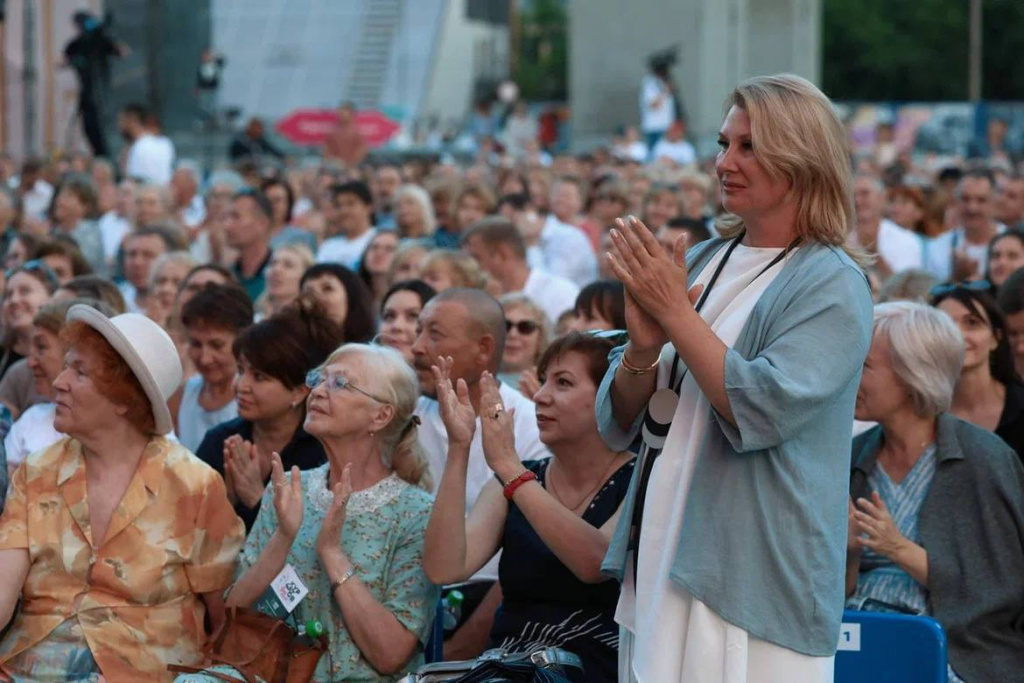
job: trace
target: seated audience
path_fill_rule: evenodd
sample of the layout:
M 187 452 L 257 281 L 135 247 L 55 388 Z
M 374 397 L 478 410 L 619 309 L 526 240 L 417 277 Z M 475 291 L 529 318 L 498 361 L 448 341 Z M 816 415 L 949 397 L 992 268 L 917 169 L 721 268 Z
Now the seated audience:
M 490 633 L 490 645 L 514 651 L 530 651 L 551 646 L 569 650 L 582 657 L 586 681 L 617 681 L 617 626 L 613 618 L 620 588 L 600 571 L 631 478 L 634 462 L 632 453 L 610 451 L 598 433 L 594 405 L 597 388 L 607 368 L 612 342 L 582 333 L 572 333 L 553 342 L 540 361 L 539 372 L 543 383 L 535 398 L 540 439 L 552 452 L 551 458 L 521 461 L 515 444 L 512 416 L 507 413 L 494 377 L 483 374 L 481 402 L 488 408 L 481 422 L 485 460 L 496 475 L 487 482 L 466 518 L 466 486 L 470 444 L 476 431 L 476 417 L 465 381 L 451 383 L 451 358 L 434 369 L 438 398 L 448 437 L 446 465 L 429 525 L 423 567 L 436 584 L 466 581 L 501 549 L 500 578 L 503 601 Z
M 507 294 L 499 299 L 505 314 L 506 336 L 502 359 L 497 376 L 500 381 L 518 389 L 526 397 L 532 399 L 539 387 L 537 380 L 537 364 L 545 350 L 551 337 L 551 324 L 541 307 L 524 293 Z
M 504 314 L 500 304 L 491 296 L 479 289 L 455 288 L 438 294 L 425 305 L 420 315 L 418 335 L 412 349 L 414 362 L 422 393 L 417 406 L 417 414 L 422 420 L 419 436 L 434 474 L 444 472 L 449 443 L 436 398 L 435 379 L 431 369 L 439 357 L 450 357 L 454 360 L 449 372 L 452 381 L 463 380 L 468 387 L 470 400 L 479 420 L 488 413 L 486 404 L 482 403 L 480 379 L 484 372 L 496 373 L 502 356 L 506 333 Z M 445 659 L 466 659 L 478 656 L 485 647 L 493 618 L 501 599 L 500 589 L 497 585 L 498 569 L 496 560 L 486 564 L 458 589 L 465 595 L 460 621 L 444 645 Z M 524 460 L 538 459 L 550 455 L 539 437 L 534 404 L 512 387 L 503 383 L 499 389 L 503 405 L 515 409 L 515 441 L 518 452 Z M 470 446 L 466 490 L 466 512 L 470 509 L 493 474 L 485 460 L 479 428 Z
M 988 291 L 984 282 L 974 284 L 936 287 L 931 304 L 948 315 L 959 327 L 965 343 L 965 352 L 962 371 L 955 387 L 950 414 L 996 433 L 1024 459 L 1024 386 L 1015 369 L 1004 318 Z
M 1024 266 L 1024 231 L 1018 230 L 1010 230 L 997 236 L 990 242 L 987 262 L 989 267 L 984 277 L 992 286 L 993 292 L 997 292 L 1003 285 L 1012 273 Z
M 338 234 L 329 235 L 321 244 L 316 256 L 317 263 L 335 263 L 355 271 L 359 266 L 360 258 L 376 231 L 373 224 L 373 205 L 372 196 L 368 186 L 363 181 L 352 181 L 331 186 L 328 201 L 336 214 Z
M 251 529 L 259 509 L 259 503 L 270 474 L 271 455 L 277 452 L 287 468 L 296 466 L 303 470 L 319 467 L 326 459 L 322 446 L 303 429 L 308 391 L 305 382 L 306 374 L 321 363 L 342 341 L 341 329 L 309 302 L 301 300 L 295 307 L 245 329 L 235 337 L 232 349 L 238 368 L 235 389 L 238 417 L 208 430 L 196 452 L 199 457 L 224 476 L 228 494 L 247 529 Z
M 307 270 L 303 275 L 300 282 L 300 290 L 303 296 L 310 297 L 316 301 L 325 315 L 342 328 L 345 343 L 361 343 L 370 341 L 375 333 L 376 325 L 371 293 L 354 271 L 335 263 L 318 263 Z
M 875 330 L 857 398 L 856 417 L 880 423 L 854 440 L 847 564 L 847 608 L 931 615 L 942 625 L 949 643 L 950 681 L 1005 681 L 1018 679 L 1024 666 L 1024 566 L 1024 469 L 1012 449 L 989 431 L 950 414 L 964 356 L 964 341 L 952 320 L 921 304 L 900 301 L 876 307 Z
M 181 284 L 192 269 L 197 265 L 189 252 L 182 250 L 163 254 L 152 264 L 145 302 L 145 314 L 169 332 L 177 325 L 177 317 L 180 312 L 175 306 Z
M 414 239 L 419 240 L 431 238 L 437 226 L 437 221 L 429 193 L 418 185 L 406 184 L 399 187 L 395 194 L 395 217 L 397 233 L 401 239 Z
M 392 286 L 384 296 L 381 308 L 380 329 L 377 340 L 381 344 L 395 349 L 400 352 L 410 366 L 414 363 L 412 346 L 416 339 L 420 313 L 425 305 L 436 293 L 430 286 L 419 280 L 400 281 Z
M 43 400 L 25 409 L 11 426 L 3 441 L 8 465 L 16 468 L 31 454 L 46 448 L 65 436 L 54 428 L 56 408 L 54 382 L 62 369 L 66 349 L 61 336 L 68 310 L 75 304 L 84 304 L 97 309 L 105 315 L 113 315 L 113 311 L 99 302 L 77 299 L 50 302 L 44 305 L 34 317 L 29 354 L 26 360 L 34 381 L 35 393 Z
M 300 622 L 314 618 L 323 622 L 329 644 L 314 673 L 314 681 L 392 681 L 422 664 L 424 648 L 431 634 L 438 593 L 422 569 L 424 534 L 431 507 L 429 473 L 417 436 L 415 408 L 418 391 L 415 375 L 397 352 L 377 346 L 347 344 L 330 355 L 306 380 L 310 388 L 306 428 L 327 454 L 327 463 L 302 473 L 294 466 L 287 478 L 281 458 L 273 454 L 272 483 L 262 495 L 259 516 L 240 556 L 239 578 L 228 593 L 227 606 L 251 607 L 286 563 L 293 567 L 310 592 L 292 614 Z
M 626 330 L 624 286 L 616 280 L 599 280 L 584 287 L 577 298 L 574 306 L 575 318 L 572 329 L 583 331 L 593 331 Z
M 421 279 L 422 264 L 431 249 L 417 241 L 401 241 L 391 263 L 388 275 L 388 284 L 393 284 L 407 280 Z
M 0 358 L 0 376 L 4 375 L 16 362 L 28 355 L 34 317 L 41 306 L 49 301 L 58 286 L 57 279 L 50 267 L 40 260 L 30 260 L 14 270 L 6 272 L 6 285 L 3 291 L 3 304 L 0 319 L 3 336 L 2 344 L 3 352 Z
M 185 381 L 176 416 L 177 432 L 180 442 L 191 451 L 197 452 L 208 430 L 222 423 L 235 419 L 238 415 L 234 386 L 238 367 L 233 351 L 234 342 L 240 331 L 253 323 L 253 306 L 244 290 L 234 284 L 224 285 L 209 285 L 186 302 L 181 312 L 181 323 L 187 343 L 187 352 L 197 373 Z
M 314 263 L 313 254 L 305 244 L 294 242 L 285 242 L 274 249 L 266 273 L 266 288 L 255 304 L 256 315 L 262 320 L 279 312 L 296 301 L 300 294 L 300 283 L 303 275 Z
M 57 278 L 58 282 L 62 285 L 74 277 L 92 274 L 92 268 L 89 263 L 84 257 L 73 239 L 58 235 L 55 239 L 40 244 L 35 253 L 35 257 L 47 263 Z
M 420 278 L 438 292 L 451 288 L 466 288 L 485 289 L 488 285 L 488 278 L 475 259 L 465 252 L 452 249 L 435 249 L 427 254 L 421 265 Z
M 215 630 L 223 621 L 223 591 L 230 586 L 243 536 L 242 524 L 232 512 L 221 477 L 179 445 L 161 436 L 173 428 L 166 401 L 181 381 L 181 372 L 172 340 L 154 323 L 141 315 L 125 314 L 110 319 L 86 305 L 71 307 L 62 338 L 67 347 L 64 366 L 53 385 L 56 391 L 55 429 L 69 436 L 30 457 L 15 473 L 6 507 L 0 521 L 0 563 L 5 574 L 0 586 L 0 628 L 15 620 L 0 644 L 0 668 L 18 680 L 170 680 L 168 664 L 192 665 L 200 661 L 206 615 Z M 49 501 L 47 514 L 39 515 L 39 501 Z
M 891 276 L 879 289 L 876 297 L 879 304 L 892 301 L 910 301 L 926 303 L 929 299 L 931 290 L 938 284 L 938 280 L 929 272 L 919 269 L 908 269 Z
M 371 292 L 375 308 L 379 308 L 383 296 L 390 285 L 389 275 L 399 244 L 399 235 L 393 230 L 383 230 L 376 233 L 367 245 L 361 257 L 358 272 L 360 278 Z
M 677 217 L 671 219 L 655 232 L 655 237 L 666 253 L 673 257 L 676 242 L 679 237 L 685 237 L 685 246 L 688 248 L 712 237 L 704 221 L 687 217 Z

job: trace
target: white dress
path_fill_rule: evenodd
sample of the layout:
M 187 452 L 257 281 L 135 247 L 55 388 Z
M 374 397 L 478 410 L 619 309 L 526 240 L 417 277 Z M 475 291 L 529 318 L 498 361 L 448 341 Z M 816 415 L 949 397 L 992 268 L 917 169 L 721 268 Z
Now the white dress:
M 757 638 L 725 620 L 670 579 L 669 572 L 674 561 L 692 475 L 704 436 L 711 420 L 710 404 L 688 372 L 664 448 L 654 465 L 646 495 L 640 542 L 638 582 L 634 581 L 631 557 L 628 562 L 615 620 L 625 629 L 624 663 L 631 661 L 631 669 L 624 672 L 629 679 L 644 683 L 828 683 L 833 679 L 833 658 L 807 656 Z M 727 346 L 733 347 L 757 300 L 784 266 L 785 259 L 757 277 L 782 250 L 777 248 L 753 248 L 740 245 L 733 251 L 705 303 L 700 314 Z M 723 246 L 703 270 L 696 282 L 706 285 L 728 248 Z M 663 378 L 671 364 L 671 347 L 667 347 L 661 358 Z

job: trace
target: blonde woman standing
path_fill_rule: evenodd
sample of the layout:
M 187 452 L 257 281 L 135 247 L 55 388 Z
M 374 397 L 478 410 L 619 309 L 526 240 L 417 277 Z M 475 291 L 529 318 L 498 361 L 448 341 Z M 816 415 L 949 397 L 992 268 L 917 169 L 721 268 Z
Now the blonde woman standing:
M 848 446 L 857 386 L 871 337 L 872 301 L 861 267 L 843 248 L 853 220 L 852 183 L 843 127 L 822 92 L 803 78 L 785 75 L 753 78 L 739 85 L 729 97 L 715 165 L 728 215 L 719 222 L 720 239 L 706 241 L 686 252 L 681 239 L 670 258 L 639 220 L 620 221 L 612 236 L 611 267 L 625 286 L 629 343 L 616 352 L 597 399 L 597 412 L 603 436 L 612 448 L 626 448 L 637 433 L 649 403 L 653 422 L 665 425 L 665 442 L 656 460 L 648 450 L 640 461 L 603 569 L 624 581 L 616 617 L 623 629 L 621 681 L 726 681 L 819 683 L 831 680 L 843 604 L 847 499 Z

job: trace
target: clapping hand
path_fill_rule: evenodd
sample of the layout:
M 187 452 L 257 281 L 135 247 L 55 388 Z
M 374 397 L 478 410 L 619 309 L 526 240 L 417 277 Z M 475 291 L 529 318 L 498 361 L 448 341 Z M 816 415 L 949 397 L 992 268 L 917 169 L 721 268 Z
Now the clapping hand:
M 235 496 L 244 506 L 251 509 L 257 506 L 265 490 L 265 483 L 271 470 L 271 463 L 255 445 L 243 439 L 237 433 L 225 440 L 223 453 L 225 472 L 231 479 Z
M 458 379 L 454 388 L 451 379 L 451 371 L 453 360 L 450 356 L 446 358 L 438 357 L 437 362 L 432 368 L 441 416 L 447 432 L 450 443 L 466 447 L 467 451 L 474 435 L 476 424 L 476 414 L 470 401 L 468 387 L 464 379 Z
M 293 466 L 287 480 L 279 454 L 274 452 L 271 459 L 271 477 L 274 496 L 273 502 L 278 519 L 280 532 L 290 541 L 295 539 L 302 522 L 304 503 L 301 476 L 298 466 Z
M 534 402 L 535 395 L 539 392 L 541 385 L 538 376 L 536 367 L 532 367 L 522 372 L 519 381 L 519 391 L 527 398 Z
M 857 541 L 861 546 L 869 549 L 892 560 L 910 541 L 900 533 L 887 508 L 877 492 L 873 491 L 870 501 L 861 497 L 857 501 L 857 509 L 852 512 L 856 524 Z
M 345 466 L 342 472 L 340 481 L 332 488 L 333 498 L 331 505 L 323 521 L 317 539 L 317 553 L 322 558 L 327 556 L 344 557 L 341 543 L 342 532 L 347 515 L 347 504 L 352 493 L 351 474 L 351 464 Z
M 480 378 L 481 396 L 480 402 L 483 450 L 488 466 L 504 480 L 503 473 L 522 469 L 519 458 L 515 451 L 514 434 L 514 409 L 505 410 L 498 383 L 490 372 L 484 372 Z

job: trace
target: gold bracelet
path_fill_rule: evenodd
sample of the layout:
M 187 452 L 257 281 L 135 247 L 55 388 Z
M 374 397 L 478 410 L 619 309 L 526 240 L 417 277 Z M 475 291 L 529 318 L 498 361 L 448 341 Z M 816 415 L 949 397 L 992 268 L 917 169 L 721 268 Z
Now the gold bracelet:
M 335 591 L 355 575 L 355 567 L 353 564 L 349 570 L 344 573 L 338 580 L 331 583 L 330 587 L 332 596 L 336 592 Z
M 620 357 L 620 366 L 630 374 L 636 376 L 647 374 L 652 371 L 657 369 L 660 362 L 660 352 L 658 357 L 651 365 L 645 368 L 641 368 L 633 365 L 627 360 L 626 351 L 624 351 Z

